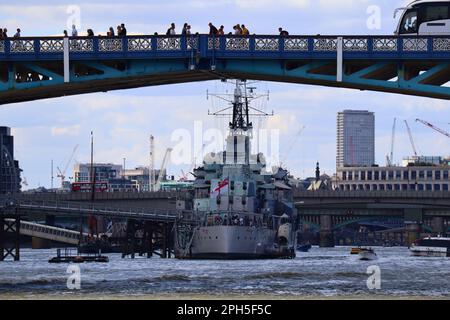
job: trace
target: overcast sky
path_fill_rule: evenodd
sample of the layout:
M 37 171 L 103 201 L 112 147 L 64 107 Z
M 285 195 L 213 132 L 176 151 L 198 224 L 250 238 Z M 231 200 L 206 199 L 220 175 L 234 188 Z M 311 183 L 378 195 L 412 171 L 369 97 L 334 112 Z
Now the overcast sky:
M 53 159 L 56 166 L 64 167 L 75 145 L 80 145 L 75 161 L 87 162 L 89 158 L 89 142 L 91 129 L 96 133 L 96 162 L 111 162 L 120 164 L 126 156 L 127 167 L 148 164 L 149 134 L 156 136 L 158 167 L 166 148 L 172 144 L 170 140 L 172 132 L 177 129 L 193 130 L 195 121 L 205 121 L 209 127 L 215 122 L 206 116 L 212 102 L 206 100 L 206 92 L 225 89 L 224 85 L 213 82 L 204 82 L 92 94 L 23 103 L 0 107 L 0 125 L 13 127 L 16 141 L 16 156 L 31 187 L 50 186 L 50 164 Z M 81 32 L 91 27 L 96 33 L 105 33 L 110 26 L 126 23 L 129 33 L 164 33 L 170 23 L 174 22 L 179 26 L 186 22 L 191 24 L 194 32 L 207 32 L 210 20 L 218 25 L 224 24 L 228 32 L 233 24 L 245 23 L 253 34 L 274 34 L 281 25 L 293 34 L 392 34 L 398 22 L 392 18 L 394 10 L 409 1 L 329 0 L 216 0 L 129 1 L 125 2 L 107 1 L 15 1 L 3 0 L 0 5 L 0 27 L 8 27 L 10 35 L 19 26 L 23 36 L 44 35 L 60 35 L 73 11 L 67 9 L 76 4 L 80 9 Z M 269 128 L 279 128 L 281 135 L 280 156 L 294 175 L 302 177 L 314 175 L 315 162 L 319 161 L 324 172 L 331 174 L 335 171 L 336 112 L 346 109 L 357 109 L 374 111 L 376 115 L 377 163 L 385 164 L 385 155 L 389 152 L 393 117 L 409 120 L 418 147 L 423 155 L 448 155 L 448 139 L 414 122 L 418 117 L 433 122 L 444 129 L 450 129 L 450 109 L 447 101 L 388 94 L 302 85 L 271 83 L 258 83 L 261 90 L 271 90 L 271 99 L 266 108 L 275 111 L 276 116 L 268 121 Z M 401 122 L 398 127 L 395 155 L 396 162 L 412 153 L 405 127 Z M 366 24 L 374 5 L 379 6 L 381 13 L 381 29 L 370 29 Z M 171 165 L 168 170 L 177 177 L 182 169 L 188 170 L 190 166 Z M 299 137 L 295 138 L 302 126 L 307 126 Z M 74 167 L 72 162 L 69 171 Z M 292 150 L 286 151 L 292 145 Z

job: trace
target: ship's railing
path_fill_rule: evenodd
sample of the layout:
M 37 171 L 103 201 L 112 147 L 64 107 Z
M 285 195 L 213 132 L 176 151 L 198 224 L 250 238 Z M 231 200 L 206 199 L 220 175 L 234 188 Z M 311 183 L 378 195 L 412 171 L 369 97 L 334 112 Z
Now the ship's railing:
M 341 51 L 346 55 L 371 54 L 380 56 L 387 55 L 400 54 L 405 55 L 413 53 L 418 54 L 435 54 L 450 53 L 450 36 L 415 36 L 411 37 L 401 36 L 337 36 L 333 35 L 325 36 L 283 36 L 265 35 L 235 36 L 229 35 L 215 37 L 203 35 L 177 36 L 168 36 L 150 35 L 119 37 L 68 37 L 68 47 L 71 54 L 77 56 L 95 54 L 99 56 L 108 55 L 126 54 L 131 57 L 157 53 L 161 56 L 171 57 L 175 53 L 190 53 L 194 51 L 204 55 L 216 55 L 225 54 L 231 56 L 236 56 L 248 54 L 256 54 L 262 57 L 277 54 L 288 54 L 292 55 L 313 54 L 319 55 Z M 20 39 L 10 38 L 0 40 L 0 57 L 43 55 L 48 57 L 64 53 L 64 37 L 25 37 Z

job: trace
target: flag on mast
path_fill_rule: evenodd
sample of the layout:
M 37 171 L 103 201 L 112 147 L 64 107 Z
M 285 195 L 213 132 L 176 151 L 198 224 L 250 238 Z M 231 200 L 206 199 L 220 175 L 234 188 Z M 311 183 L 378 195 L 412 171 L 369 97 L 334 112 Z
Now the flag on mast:
M 216 187 L 216 188 L 213 189 L 212 194 L 214 196 L 216 196 L 222 194 L 228 194 L 229 186 L 229 179 L 226 179 L 222 181 L 219 181 Z

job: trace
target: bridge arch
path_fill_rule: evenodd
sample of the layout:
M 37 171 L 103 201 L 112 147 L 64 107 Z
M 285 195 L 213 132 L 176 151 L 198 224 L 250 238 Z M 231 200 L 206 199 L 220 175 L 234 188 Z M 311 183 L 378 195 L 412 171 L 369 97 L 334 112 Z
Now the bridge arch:
M 207 35 L 183 36 L 153 36 L 143 35 L 123 37 L 81 37 L 71 38 L 51 37 L 8 39 L 0 39 L 0 104 L 19 102 L 62 96 L 166 84 L 233 78 L 263 80 L 367 90 L 446 99 L 450 99 L 450 87 L 444 86 L 450 79 L 450 39 L 430 36 L 411 37 L 381 36 L 296 36 L 284 37 L 269 35 L 211 37 Z

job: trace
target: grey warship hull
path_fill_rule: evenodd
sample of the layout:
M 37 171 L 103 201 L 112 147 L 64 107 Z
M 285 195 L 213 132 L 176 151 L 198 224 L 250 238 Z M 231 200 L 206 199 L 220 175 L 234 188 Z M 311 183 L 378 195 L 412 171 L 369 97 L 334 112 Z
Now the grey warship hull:
M 274 245 L 276 237 L 276 231 L 262 227 L 260 228 L 253 227 L 235 226 L 215 226 L 213 227 L 200 227 L 195 229 L 192 242 L 189 250 L 185 250 L 178 248 L 175 253 L 177 258 L 182 259 L 202 259 L 225 260 L 241 260 L 264 259 L 295 258 L 295 252 L 292 248 L 284 247 L 279 247 Z

